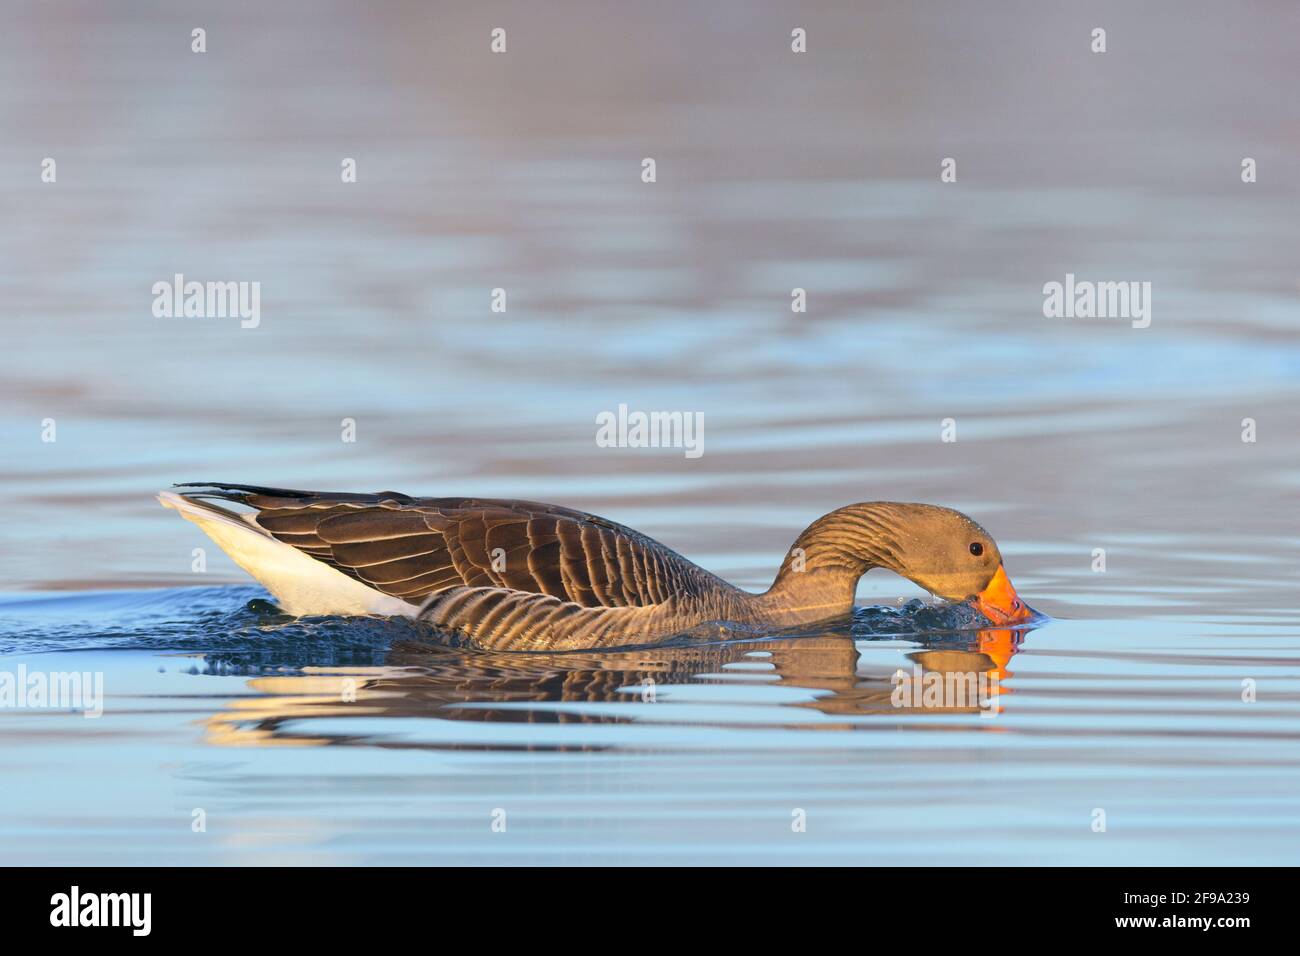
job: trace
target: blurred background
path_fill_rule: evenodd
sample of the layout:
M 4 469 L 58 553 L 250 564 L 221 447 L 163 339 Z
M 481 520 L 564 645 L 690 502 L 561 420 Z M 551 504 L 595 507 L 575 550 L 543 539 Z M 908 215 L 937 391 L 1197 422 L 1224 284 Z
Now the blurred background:
M 638 527 L 746 585 L 764 586 L 795 533 L 820 513 L 855 499 L 927 499 L 969 510 L 1002 540 L 1018 583 L 1057 611 L 1108 602 L 1159 606 L 1158 588 L 1205 572 L 1204 551 L 1265 553 L 1292 531 L 1300 358 L 1300 203 L 1294 5 L 997 3 L 668 3 L 611 9 L 600 3 L 140 3 L 126 6 L 60 2 L 5 4 L 0 87 L 0 271 L 6 322 L 0 476 L 8 507 L 0 580 L 15 589 L 192 583 L 190 550 L 205 539 L 154 504 L 151 492 L 179 480 L 214 480 L 325 488 L 531 497 L 586 508 Z M 1121 319 L 1044 319 L 1042 285 L 1069 272 L 1082 279 L 1151 281 L 1154 321 L 1142 331 Z M 618 407 L 703 412 L 706 453 L 596 447 L 595 415 Z M 261 322 L 153 317 L 151 285 L 173 277 L 261 282 Z M 1109 576 L 1088 574 L 1092 547 L 1109 548 Z M 215 555 L 206 581 L 242 578 Z M 1258 420 L 1258 443 L 1241 443 L 1242 418 Z M 490 53 L 489 32 L 507 29 L 507 53 Z M 942 158 L 957 160 L 957 183 L 940 183 Z M 1090 52 L 1093 27 L 1107 29 L 1107 53 Z M 206 29 L 207 53 L 191 53 L 191 28 Z M 792 288 L 807 289 L 807 313 L 790 311 Z M 808 53 L 790 52 L 793 28 L 806 29 Z M 491 289 L 507 290 L 507 312 L 490 312 Z M 357 160 L 358 182 L 340 182 L 343 158 Z M 957 443 L 939 442 L 945 417 L 957 420 Z M 41 182 L 42 158 L 57 160 L 57 183 Z M 642 158 L 657 160 L 657 183 L 641 182 Z M 1240 181 L 1245 156 L 1258 161 L 1258 182 Z M 341 419 L 356 419 L 357 442 L 341 442 Z M 44 418 L 56 419 L 57 442 L 40 441 Z

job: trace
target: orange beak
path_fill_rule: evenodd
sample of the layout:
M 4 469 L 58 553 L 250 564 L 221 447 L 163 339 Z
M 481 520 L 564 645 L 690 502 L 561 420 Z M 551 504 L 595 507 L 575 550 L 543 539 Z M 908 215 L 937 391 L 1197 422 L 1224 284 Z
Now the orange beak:
M 1004 566 L 1000 565 L 986 588 L 978 594 L 973 603 L 989 620 L 996 624 L 1016 624 L 1032 619 L 1034 614 L 1018 596 L 1005 571 Z

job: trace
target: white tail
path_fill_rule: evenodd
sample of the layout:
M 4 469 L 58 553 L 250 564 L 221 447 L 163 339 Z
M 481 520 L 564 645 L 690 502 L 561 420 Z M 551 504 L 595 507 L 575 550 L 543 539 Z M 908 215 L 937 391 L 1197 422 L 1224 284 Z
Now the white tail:
M 370 587 L 278 540 L 257 525 L 253 515 L 232 512 L 210 503 L 193 500 L 175 492 L 163 491 L 158 494 L 159 501 L 199 527 L 238 565 L 272 593 L 286 613 L 296 615 L 397 615 L 416 617 L 419 606 Z

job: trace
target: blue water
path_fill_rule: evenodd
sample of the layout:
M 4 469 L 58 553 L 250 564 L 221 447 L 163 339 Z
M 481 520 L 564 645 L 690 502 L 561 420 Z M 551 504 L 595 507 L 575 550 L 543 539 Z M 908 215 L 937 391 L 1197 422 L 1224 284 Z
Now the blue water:
M 4 766 L 25 785 L 6 788 L 3 839 L 11 858 L 52 862 L 699 862 L 984 863 L 1286 860 L 1300 831 L 1296 803 L 1300 671 L 1293 625 L 1226 623 L 1199 637 L 1177 619 L 1058 621 L 1030 632 L 881 633 L 949 623 L 942 608 L 863 608 L 850 630 L 801 637 L 584 654 L 491 654 L 438 647 L 435 634 L 408 620 L 286 619 L 253 587 L 211 587 L 5 599 L 0 605 L 7 670 L 95 670 L 105 675 L 102 717 L 46 710 L 5 713 Z M 999 677 L 990 707 L 899 707 L 892 698 L 896 671 L 993 673 Z M 1260 688 L 1255 703 L 1240 699 L 1247 678 Z M 203 811 L 206 830 L 193 833 L 194 811 Z M 1096 810 L 1105 811 L 1105 832 L 1093 831 Z M 791 830 L 800 810 L 807 829 Z M 505 832 L 491 829 L 504 810 Z
M 102 674 L 103 714 L 0 706 L 0 857 L 9 863 L 590 862 L 1096 863 L 1295 863 L 1300 845 L 1300 543 L 1294 505 L 1300 482 L 1300 184 L 1294 4 L 1100 4 L 1112 49 L 1089 53 L 1089 28 L 1070 7 L 800 3 L 810 52 L 789 55 L 790 7 L 763 1 L 706 13 L 682 1 L 595 17 L 581 5 L 497 4 L 512 52 L 491 56 L 479 10 L 417 3 L 111 7 L 57 0 L 10 11 L 0 35 L 0 280 L 6 337 L 0 353 L 0 672 Z M 643 531 L 741 586 L 764 589 L 797 533 L 820 514 L 855 500 L 926 500 L 967 511 L 997 538 L 1018 593 L 1052 620 L 1026 632 L 952 631 L 948 612 L 917 608 L 918 588 L 880 571 L 863 578 L 858 619 L 840 632 L 594 654 L 493 655 L 446 648 L 411 621 L 289 619 L 198 531 L 152 498 L 178 480 L 536 499 L 588 510 Z M 262 323 L 153 317 L 150 288 L 173 275 L 262 282 Z M 1152 282 L 1152 321 L 1044 318 L 1042 287 L 1065 277 Z M 597 446 L 595 416 L 619 406 L 703 414 L 704 453 Z M 898 674 L 975 676 L 988 696 L 900 708 L 890 697 Z M 188 31 L 203 21 L 210 51 L 189 53 Z M 958 182 L 939 183 L 939 160 L 957 158 Z M 345 156 L 358 158 L 359 182 L 338 181 Z M 39 181 L 43 157 L 58 159 L 58 183 Z M 1240 182 L 1242 157 L 1258 160 L 1258 182 Z M 639 181 L 646 155 L 658 158 L 658 182 Z M 508 289 L 507 313 L 488 310 L 495 287 Z M 808 312 L 789 311 L 793 288 L 807 290 Z

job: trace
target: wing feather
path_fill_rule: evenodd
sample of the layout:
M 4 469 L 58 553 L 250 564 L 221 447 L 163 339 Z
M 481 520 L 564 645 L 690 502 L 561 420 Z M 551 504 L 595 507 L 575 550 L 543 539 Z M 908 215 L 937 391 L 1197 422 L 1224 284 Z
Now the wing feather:
M 464 599 L 487 592 L 467 589 L 499 589 L 554 598 L 556 602 L 528 602 L 528 611 L 509 600 L 492 617 L 494 629 L 524 614 L 530 627 L 586 608 L 645 607 L 683 596 L 731 588 L 725 582 L 645 535 L 591 514 L 533 501 L 471 498 L 415 498 L 395 492 L 368 494 L 309 492 L 251 486 L 206 484 L 181 486 L 188 497 L 238 502 L 253 509 L 256 524 L 274 537 L 380 591 L 415 602 L 448 589 L 463 589 Z

